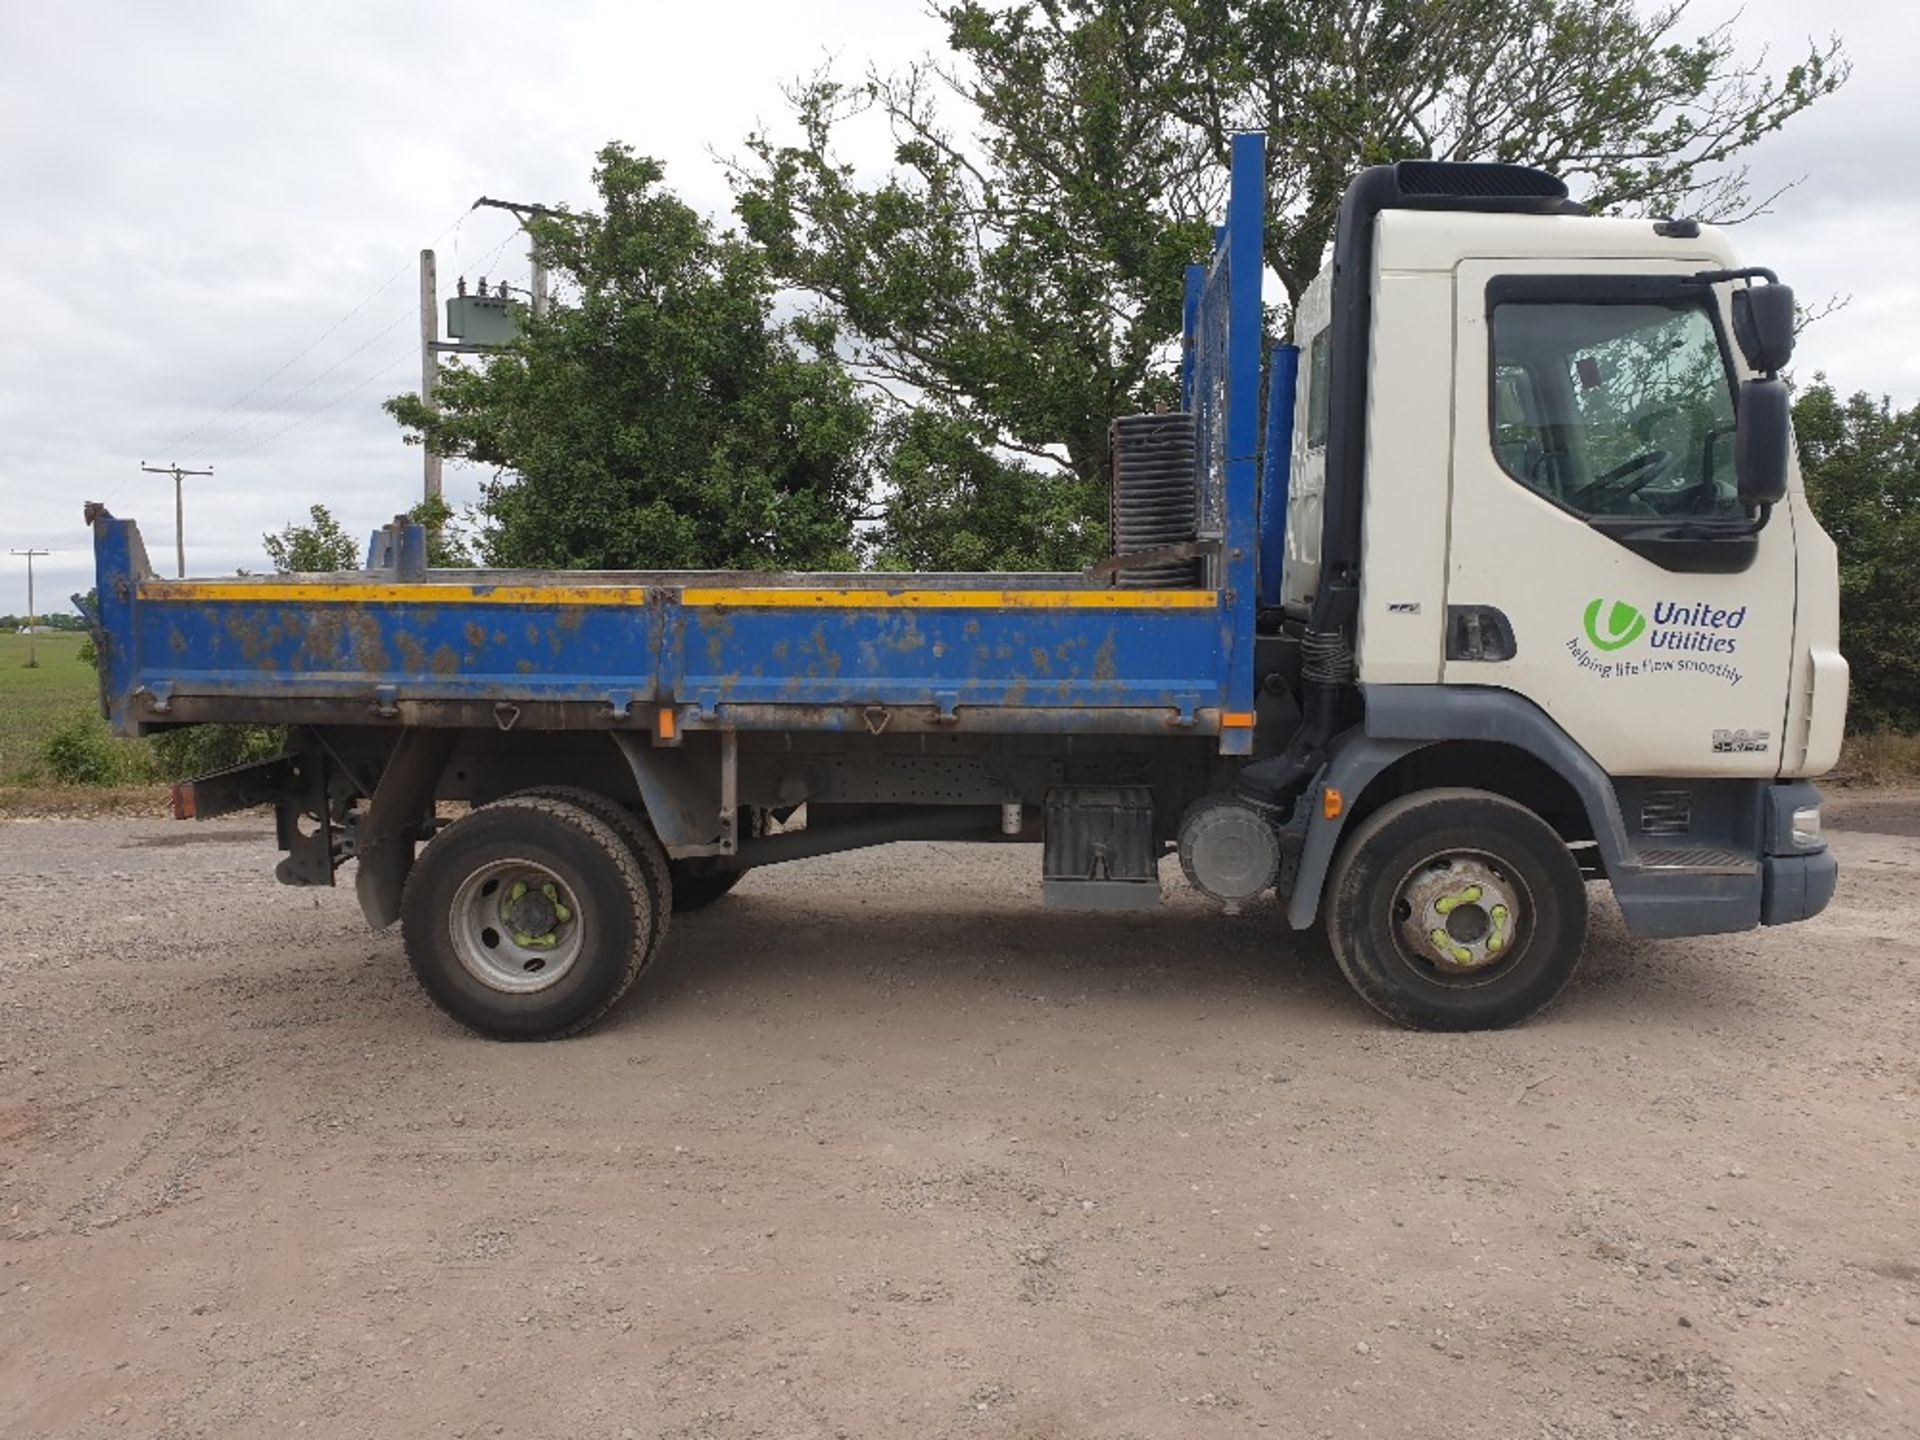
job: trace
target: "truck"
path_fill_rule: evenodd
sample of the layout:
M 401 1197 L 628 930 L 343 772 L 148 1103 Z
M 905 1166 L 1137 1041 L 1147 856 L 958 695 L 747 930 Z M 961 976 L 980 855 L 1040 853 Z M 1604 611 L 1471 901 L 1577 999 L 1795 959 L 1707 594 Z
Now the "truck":
M 661 951 L 673 914 L 716 903 L 748 869 L 898 840 L 1036 843 L 1044 904 L 1099 909 L 1155 907 L 1173 857 L 1190 885 L 1275 936 L 1318 932 L 1359 997 L 1393 1022 L 1436 1031 L 1508 1026 L 1535 1014 L 1566 986 L 1584 947 L 1592 887 L 1609 886 L 1629 934 L 1643 939 L 1734 932 L 1814 917 L 1837 882 L 1812 781 L 1836 762 L 1846 707 L 1835 548 L 1809 508 L 1794 458 L 1784 368 L 1794 345 L 1793 293 L 1701 222 L 1589 216 L 1553 175 L 1511 164 L 1410 161 L 1364 169 L 1344 193 L 1326 267 L 1294 307 L 1291 343 L 1269 346 L 1262 300 L 1263 139 L 1233 139 L 1227 212 L 1206 262 L 1188 267 L 1179 408 L 1112 420 L 1112 558 L 1079 574 L 564 572 L 430 569 L 420 527 L 385 526 L 358 572 L 169 580 L 154 574 L 135 524 L 89 505 L 99 584 L 89 605 L 106 717 L 122 736 L 210 722 L 287 727 L 284 754 L 175 787 L 180 818 L 273 806 L 284 883 L 329 886 L 348 862 L 367 922 L 400 927 L 409 964 L 434 1002 L 473 1031 L 507 1040 L 566 1036 L 603 1016 Z

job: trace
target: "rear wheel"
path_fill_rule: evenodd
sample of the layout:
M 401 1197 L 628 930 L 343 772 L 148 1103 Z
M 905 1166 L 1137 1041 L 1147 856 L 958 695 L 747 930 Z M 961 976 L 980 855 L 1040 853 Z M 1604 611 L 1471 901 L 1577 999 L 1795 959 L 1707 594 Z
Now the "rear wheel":
M 410 965 L 431 998 L 452 1017 L 482 1034 L 502 1039 L 554 1039 L 586 1028 L 612 1007 L 642 970 L 651 952 L 655 913 L 649 885 L 629 844 L 610 825 L 576 805 L 545 796 L 515 796 L 495 802 L 453 822 L 428 843 L 409 875 L 402 901 L 403 936 Z
M 1404 1025 L 1426 1030 L 1467 1030 L 1504 1027 L 1529 1018 L 1555 998 L 1572 976 L 1585 941 L 1586 896 L 1577 865 L 1558 833 L 1527 809 L 1489 792 L 1447 788 L 1402 797 L 1368 818 L 1345 843 L 1331 878 L 1325 907 L 1330 947 L 1351 985 L 1375 1010 Z

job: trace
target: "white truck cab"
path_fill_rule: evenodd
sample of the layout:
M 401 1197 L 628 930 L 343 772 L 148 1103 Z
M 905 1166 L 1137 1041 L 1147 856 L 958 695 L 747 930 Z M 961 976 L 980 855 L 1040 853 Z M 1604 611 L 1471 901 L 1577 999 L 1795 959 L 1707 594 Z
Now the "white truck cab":
M 1731 285 L 1697 284 L 1693 277 L 1739 265 L 1723 234 L 1712 227 L 1614 219 L 1391 210 L 1381 214 L 1373 272 L 1373 318 L 1356 655 L 1362 685 L 1492 685 L 1531 699 L 1612 775 L 1815 777 L 1834 765 L 1842 738 L 1848 671 L 1839 653 L 1836 551 L 1809 508 L 1796 463 L 1789 463 L 1785 497 L 1752 525 L 1735 480 L 1735 402 L 1740 382 L 1760 378 L 1732 340 Z M 1302 350 L 1283 594 L 1303 606 L 1318 584 L 1330 381 L 1330 271 L 1308 287 L 1295 322 Z M 1495 626 L 1512 646 L 1448 642 L 1449 615 L 1455 625 Z
M 1552 176 L 1514 166 L 1407 163 L 1364 171 L 1345 196 L 1331 266 L 1306 289 L 1293 317 L 1299 361 L 1285 474 L 1284 564 L 1267 629 L 1301 646 L 1303 725 L 1285 754 L 1249 765 L 1240 789 L 1249 801 L 1282 805 L 1304 785 L 1308 804 L 1290 807 L 1302 854 L 1288 909 L 1296 926 L 1324 919 L 1347 976 L 1376 1007 L 1410 1024 L 1502 1024 L 1546 1003 L 1548 980 L 1529 991 L 1504 966 L 1518 924 L 1536 949 L 1578 951 L 1578 934 L 1555 934 L 1555 912 L 1586 913 L 1526 856 L 1566 846 L 1583 879 L 1610 881 L 1630 930 L 1643 935 L 1705 934 L 1804 919 L 1826 905 L 1837 870 L 1819 835 L 1816 777 L 1837 761 L 1847 704 L 1835 548 L 1811 512 L 1792 452 L 1783 367 L 1792 350 L 1792 293 L 1765 269 L 1743 268 L 1723 233 L 1700 223 L 1587 217 Z

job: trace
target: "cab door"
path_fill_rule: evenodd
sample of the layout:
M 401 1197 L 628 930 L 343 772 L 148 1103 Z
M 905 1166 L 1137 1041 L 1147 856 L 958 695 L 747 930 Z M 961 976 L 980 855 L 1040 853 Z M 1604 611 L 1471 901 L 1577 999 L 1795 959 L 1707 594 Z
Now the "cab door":
M 1446 683 L 1506 687 L 1536 703 L 1614 775 L 1770 776 L 1778 769 L 1790 664 L 1795 587 L 1792 526 L 1783 510 L 1763 519 L 1742 507 L 1736 495 L 1733 422 L 1738 373 L 1719 294 L 1688 279 L 1698 264 L 1556 260 L 1463 262 L 1455 271 L 1455 414 L 1450 515 Z

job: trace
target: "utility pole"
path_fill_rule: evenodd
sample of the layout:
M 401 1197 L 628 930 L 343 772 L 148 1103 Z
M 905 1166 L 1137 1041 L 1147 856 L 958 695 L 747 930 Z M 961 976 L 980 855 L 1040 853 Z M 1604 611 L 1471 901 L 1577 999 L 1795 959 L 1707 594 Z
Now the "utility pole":
M 533 318 L 537 321 L 545 317 L 548 303 L 548 281 L 547 270 L 537 241 L 530 246 L 529 256 L 531 268 L 531 306 Z M 475 202 L 473 208 L 496 208 L 515 214 L 521 221 L 524 230 L 528 216 L 563 218 L 567 212 L 534 204 L 506 201 L 484 196 Z
M 33 563 L 35 558 L 48 556 L 49 550 L 28 548 L 24 550 L 16 549 L 11 552 L 14 556 L 24 558 L 27 563 L 28 582 L 27 599 L 28 622 L 27 626 L 29 643 L 26 668 L 37 668 L 37 614 L 35 602 Z
M 432 249 L 423 249 L 420 255 L 420 302 L 422 361 L 421 402 L 431 412 L 437 376 L 440 327 L 437 303 L 436 255 Z M 423 435 L 424 475 L 423 491 L 425 500 L 430 502 L 439 499 L 442 493 L 442 460 Z
M 184 509 L 182 483 L 186 477 L 209 477 L 215 472 L 210 468 L 202 470 L 185 469 L 176 464 L 163 467 L 148 466 L 143 460 L 141 466 L 142 472 L 172 476 L 176 487 L 176 530 L 177 576 L 184 579 L 186 574 L 184 544 Z

